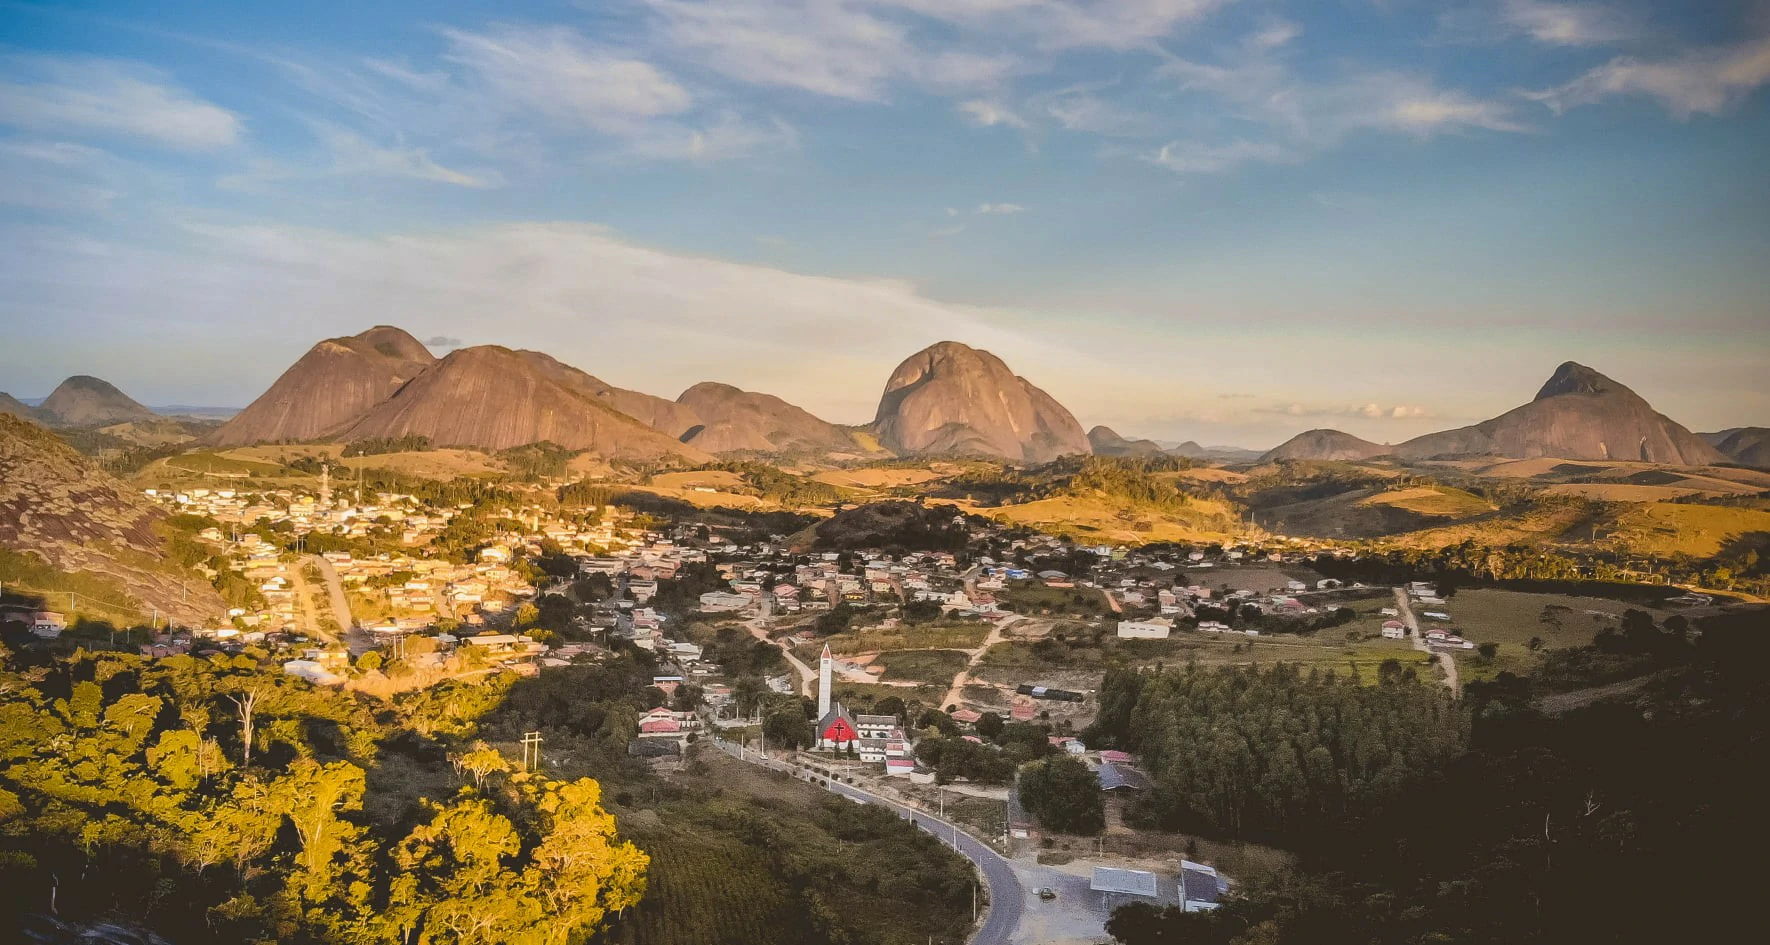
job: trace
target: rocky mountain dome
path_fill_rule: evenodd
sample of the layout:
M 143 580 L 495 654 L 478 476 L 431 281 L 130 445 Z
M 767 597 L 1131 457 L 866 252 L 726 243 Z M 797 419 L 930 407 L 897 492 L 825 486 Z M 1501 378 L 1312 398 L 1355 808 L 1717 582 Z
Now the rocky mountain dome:
M 498 450 L 544 441 L 572 450 L 589 450 L 603 457 L 647 461 L 674 455 L 703 462 L 709 456 L 613 408 L 590 389 L 593 378 L 544 354 L 489 345 L 458 348 L 336 435 L 339 440 L 425 436 L 435 446 L 459 446 Z
M 1049 395 L 1012 372 L 996 355 L 955 342 L 941 342 L 911 356 L 892 373 L 886 384 L 875 419 L 874 430 L 881 445 L 901 454 L 979 454 L 1026 462 L 1045 462 L 1062 455 L 1091 453 L 1091 446 L 1082 428 L 1070 412 Z
M 1393 452 L 1392 448 L 1365 440 L 1338 430 L 1316 429 L 1299 434 L 1261 456 L 1259 462 L 1290 460 L 1356 461 L 1371 458 Z
M 1118 457 L 1153 456 L 1165 454 L 1163 448 L 1154 441 L 1146 439 L 1127 439 L 1108 427 L 1101 425 L 1088 430 L 1087 437 L 1093 452 L 1098 455 Z
M 379 326 L 353 336 L 334 338 L 319 342 L 283 373 L 269 389 L 207 438 L 215 446 L 237 446 L 263 442 L 307 441 L 328 437 L 393 396 L 403 385 L 437 362 L 435 357 L 418 340 L 399 328 Z
M 691 387 L 678 398 L 678 404 L 692 412 L 697 419 L 696 426 L 681 436 L 686 443 L 711 453 L 746 451 L 773 453 L 798 452 L 834 453 L 862 451 L 854 439 L 843 430 L 776 396 L 747 391 L 722 383 L 704 382 Z
M 37 416 L 54 424 L 65 426 L 92 426 L 138 420 L 153 419 L 156 415 L 109 383 L 96 377 L 78 375 L 65 379 L 37 408 Z
M 1566 361 L 1555 372 L 1531 402 L 1492 419 L 1468 427 L 1422 436 L 1399 445 L 1394 451 L 1404 459 L 1415 460 L 1443 456 L 1488 455 L 1516 458 L 1550 457 L 1580 460 L 1628 460 L 1680 465 L 1699 465 L 1724 461 L 1722 453 L 1653 408 L 1631 389 L 1584 365 Z

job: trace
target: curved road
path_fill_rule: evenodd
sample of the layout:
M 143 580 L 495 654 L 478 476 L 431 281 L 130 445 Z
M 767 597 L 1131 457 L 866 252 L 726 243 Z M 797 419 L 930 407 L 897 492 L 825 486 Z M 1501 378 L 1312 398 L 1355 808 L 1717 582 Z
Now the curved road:
M 1406 589 L 1401 587 L 1393 588 L 1398 611 L 1409 631 L 1415 649 L 1436 656 L 1445 674 L 1445 682 L 1454 696 L 1461 696 L 1457 665 L 1453 655 L 1447 650 L 1433 652 L 1422 633 L 1416 617 L 1412 610 L 1412 601 Z
M 1006 860 L 994 850 L 943 819 L 888 800 L 861 789 L 832 780 L 828 782 L 829 790 L 854 800 L 886 807 L 947 843 L 977 866 L 989 887 L 988 911 L 970 939 L 970 945 L 1008 945 L 1018 927 L 1025 897 L 1021 883 Z M 740 752 L 735 744 L 715 737 L 714 743 L 723 751 L 732 757 L 798 777 L 795 766 L 762 757 L 756 752 Z

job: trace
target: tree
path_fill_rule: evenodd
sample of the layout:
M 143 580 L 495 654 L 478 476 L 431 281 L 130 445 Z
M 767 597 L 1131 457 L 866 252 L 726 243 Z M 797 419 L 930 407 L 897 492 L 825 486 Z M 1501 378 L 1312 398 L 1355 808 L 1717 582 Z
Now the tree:
M 1019 772 L 1020 798 L 1026 809 L 1035 815 L 1046 829 L 1065 833 L 1093 835 L 1104 829 L 1104 804 L 1098 778 L 1080 759 L 1066 754 L 1054 756 L 1024 765 Z
M 227 697 L 235 704 L 240 725 L 243 753 L 242 767 L 250 767 L 255 723 L 255 713 L 257 705 L 263 693 L 262 686 L 250 685 Z
M 993 739 L 1002 733 L 1005 723 L 1001 716 L 992 711 L 982 713 L 975 726 L 978 735 L 986 739 Z
M 797 749 L 810 743 L 810 728 L 807 724 L 802 711 L 796 706 L 778 708 L 770 713 L 764 719 L 763 734 L 769 744 L 781 749 Z
M 362 654 L 357 660 L 357 668 L 365 672 L 371 672 L 381 669 L 384 658 L 380 651 L 371 650 Z

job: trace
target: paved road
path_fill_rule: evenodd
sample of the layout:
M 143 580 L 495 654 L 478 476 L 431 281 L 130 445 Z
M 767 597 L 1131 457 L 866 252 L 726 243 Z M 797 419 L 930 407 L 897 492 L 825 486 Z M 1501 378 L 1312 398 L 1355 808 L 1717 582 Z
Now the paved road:
M 930 814 L 901 805 L 858 788 L 831 780 L 828 785 L 831 791 L 852 799 L 885 807 L 925 829 L 954 848 L 977 866 L 989 886 L 988 912 L 970 939 L 970 945 L 1008 945 L 1019 926 L 1026 892 L 1007 860 L 990 847 L 956 828 L 952 823 Z M 732 757 L 775 770 L 796 774 L 795 766 L 764 757 L 753 751 L 742 751 L 733 743 L 715 738 L 713 743 Z
M 1419 627 L 1417 618 L 1412 609 L 1410 597 L 1405 588 L 1398 587 L 1393 589 L 1400 617 L 1407 625 L 1412 642 L 1416 649 L 1430 654 L 1434 652 L 1427 643 Z M 1453 695 L 1460 695 L 1460 684 L 1455 659 L 1449 651 L 1437 651 L 1436 655 L 1445 674 L 1445 681 Z

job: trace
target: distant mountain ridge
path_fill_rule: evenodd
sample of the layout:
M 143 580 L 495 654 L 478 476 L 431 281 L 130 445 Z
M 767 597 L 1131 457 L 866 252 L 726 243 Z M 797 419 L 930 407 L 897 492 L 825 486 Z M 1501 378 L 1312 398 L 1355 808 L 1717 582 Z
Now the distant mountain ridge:
M 1720 452 L 1733 461 L 1748 466 L 1770 468 L 1770 428 L 1758 427 L 1746 427 L 1729 430 L 1715 445 Z
M 1633 390 L 1590 368 L 1572 361 L 1561 364 L 1530 402 L 1487 421 L 1462 428 L 1420 436 L 1388 448 L 1335 430 L 1316 430 L 1301 434 L 1265 455 L 1264 459 L 1367 459 L 1389 454 L 1408 461 L 1457 456 L 1548 457 L 1580 460 L 1635 460 L 1676 465 L 1700 465 L 1725 461 L 1722 452 L 1655 410 Z

